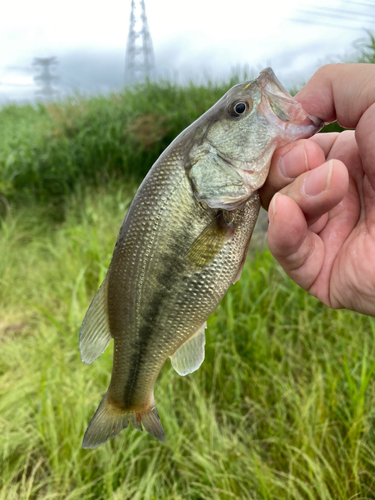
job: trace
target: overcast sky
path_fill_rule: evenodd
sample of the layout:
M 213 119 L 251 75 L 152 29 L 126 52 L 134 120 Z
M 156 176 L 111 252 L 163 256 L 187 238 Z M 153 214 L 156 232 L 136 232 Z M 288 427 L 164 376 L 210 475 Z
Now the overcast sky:
M 154 48 L 158 73 L 168 77 L 183 79 L 226 78 L 236 67 L 249 68 L 256 72 L 266 66 L 272 66 L 280 80 L 287 85 L 299 84 L 308 79 L 319 66 L 331 60 L 338 60 L 353 53 L 353 42 L 365 36 L 364 28 L 375 30 L 375 0 L 266 0 L 229 0 L 220 2 L 211 0 L 146 0 L 146 11 Z M 0 21 L 0 101 L 34 99 L 36 87 L 34 80 L 35 70 L 32 65 L 33 58 L 56 56 L 59 62 L 56 72 L 60 79 L 58 84 L 60 95 L 77 89 L 83 92 L 104 92 L 121 87 L 123 82 L 125 50 L 129 24 L 131 0 L 65 0 L 61 2 L 46 0 L 14 0 L 2 5 Z

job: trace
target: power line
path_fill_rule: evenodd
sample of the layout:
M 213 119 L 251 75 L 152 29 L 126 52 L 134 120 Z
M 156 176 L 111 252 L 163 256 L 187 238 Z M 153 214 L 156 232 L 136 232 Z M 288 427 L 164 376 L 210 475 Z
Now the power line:
M 338 29 L 345 29 L 354 30 L 358 31 L 363 30 L 363 27 L 358 27 L 334 24 L 330 23 L 315 21 L 316 20 L 311 20 L 296 18 L 290 18 L 290 21 L 305 24 L 310 24 L 314 25 L 332 27 Z
M 368 7 L 375 8 L 375 3 L 356 2 L 351 2 L 350 5 L 357 5 L 364 6 Z
M 311 7 L 317 11 L 318 12 L 310 12 L 314 14 L 315 14 L 329 15 L 329 12 L 331 12 L 339 16 L 343 14 L 345 15 L 347 14 L 351 16 L 353 15 L 359 17 L 357 16 L 367 17 L 365 18 L 371 17 L 375 19 L 375 15 L 373 14 L 359 12 L 344 10 L 346 9 L 336 9 L 327 7 L 313 6 Z M 328 14 L 327 13 L 329 10 Z
M 365 22 L 365 20 L 363 19 L 356 19 L 351 15 L 342 14 L 338 12 L 336 12 L 333 16 L 333 13 L 321 11 L 313 12 L 315 11 L 301 10 L 297 10 L 298 15 L 299 14 L 304 14 L 322 17 L 333 19 L 339 18 L 340 19 L 357 21 L 361 22 Z M 373 16 L 372 19 L 375 20 L 375 16 Z
M 24 84 L 10 83 L 6 83 L 0 82 L 1 87 L 2 86 L 13 87 L 22 87 L 33 88 L 34 86 L 35 85 L 28 84 Z
M 15 66 L 6 66 L 5 69 L 8 70 L 15 71 L 30 72 L 34 71 L 33 68 L 29 67 Z

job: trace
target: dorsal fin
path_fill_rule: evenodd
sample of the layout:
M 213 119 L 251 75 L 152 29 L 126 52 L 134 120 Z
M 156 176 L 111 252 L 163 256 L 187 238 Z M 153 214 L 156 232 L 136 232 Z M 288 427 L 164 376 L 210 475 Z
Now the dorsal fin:
M 207 325 L 206 321 L 199 330 L 191 337 L 170 357 L 173 368 L 177 371 L 178 374 L 184 376 L 197 370 L 203 362 L 205 354 L 204 348 L 205 342 L 205 329 Z
M 111 338 L 108 319 L 106 295 L 106 281 L 105 279 L 94 297 L 84 319 L 80 330 L 79 343 L 81 358 L 84 363 L 89 364 L 99 357 L 106 349 Z

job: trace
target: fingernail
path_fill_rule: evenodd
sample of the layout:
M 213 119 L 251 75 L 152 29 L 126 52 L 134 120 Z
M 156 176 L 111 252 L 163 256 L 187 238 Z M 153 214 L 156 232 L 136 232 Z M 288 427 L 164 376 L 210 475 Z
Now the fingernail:
M 303 172 L 308 171 L 307 158 L 305 149 L 304 144 L 301 144 L 288 151 L 285 155 L 281 157 L 279 164 L 280 171 L 285 177 L 290 178 L 295 178 Z
M 306 177 L 303 183 L 303 188 L 304 193 L 308 196 L 315 196 L 330 188 L 332 174 L 333 164 L 333 160 L 330 160 L 327 164 L 311 171 L 310 175 Z
M 273 197 L 270 204 L 269 209 L 269 222 L 273 222 L 272 221 L 276 213 L 276 199 L 279 195 L 279 193 L 276 193 Z

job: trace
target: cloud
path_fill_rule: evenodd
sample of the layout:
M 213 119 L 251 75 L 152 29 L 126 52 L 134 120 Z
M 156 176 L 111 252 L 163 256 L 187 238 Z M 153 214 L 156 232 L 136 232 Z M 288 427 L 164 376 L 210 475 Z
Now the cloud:
M 206 80 L 226 80 L 236 71 L 246 69 L 249 74 L 258 74 L 260 70 L 267 66 L 271 66 L 286 87 L 299 86 L 309 78 L 318 67 L 328 61 L 327 48 L 327 40 L 323 39 L 316 42 L 306 41 L 297 44 L 292 41 L 277 48 L 276 36 L 268 42 L 275 45 L 271 58 L 269 49 L 265 46 L 248 46 L 235 41 L 229 45 L 224 42 L 218 42 L 214 46 L 209 36 L 199 32 L 182 32 L 163 42 L 159 41 L 156 47 L 157 76 L 183 83 L 192 80 L 203 84 Z M 55 71 L 60 80 L 56 85 L 61 97 L 76 90 L 83 93 L 105 93 L 118 90 L 124 85 L 125 55 L 125 48 L 107 48 L 98 49 L 79 48 L 75 50 L 63 48 L 53 53 L 43 55 L 56 56 L 59 63 Z M 19 100 L 35 100 L 37 87 L 33 84 L 32 71 L 27 72 L 23 76 L 28 78 L 28 87 L 20 85 L 22 71 L 13 73 L 13 80 L 7 74 L 7 82 L 4 74 L 0 74 L 0 103 L 10 99 Z M 32 70 L 32 58 L 16 63 Z M 335 56 L 333 47 L 331 57 Z

